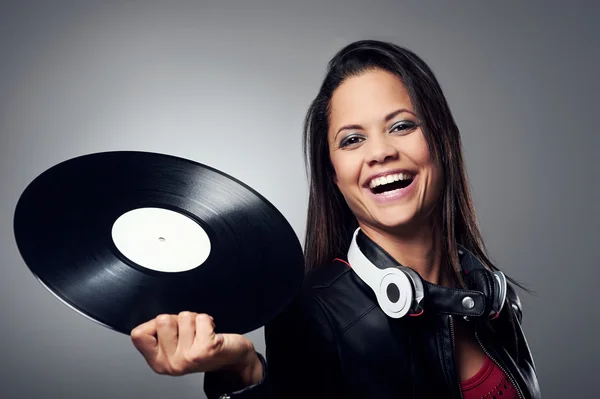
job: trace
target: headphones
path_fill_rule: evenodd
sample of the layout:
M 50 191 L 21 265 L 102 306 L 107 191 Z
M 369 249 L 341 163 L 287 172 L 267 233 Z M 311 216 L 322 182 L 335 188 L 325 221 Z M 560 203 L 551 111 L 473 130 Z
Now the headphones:
M 470 252 L 459 245 L 458 253 L 467 289 L 450 288 L 434 284 L 422 279 L 416 271 L 400 264 L 384 250 L 369 238 L 358 228 L 354 233 L 348 252 L 348 263 L 362 281 L 368 285 L 376 295 L 380 307 L 390 318 L 401 318 L 408 314 L 410 316 L 418 316 L 422 314 L 426 304 L 440 313 L 459 315 L 467 319 L 485 317 L 492 320 L 498 317 L 506 301 L 507 282 L 504 274 L 500 271 L 490 271 Z

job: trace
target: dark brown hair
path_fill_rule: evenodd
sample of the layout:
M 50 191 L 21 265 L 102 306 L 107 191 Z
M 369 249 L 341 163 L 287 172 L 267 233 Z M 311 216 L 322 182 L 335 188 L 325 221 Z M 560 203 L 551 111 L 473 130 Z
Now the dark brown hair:
M 356 219 L 333 181 L 334 171 L 330 159 L 327 136 L 331 98 L 334 91 L 345 79 L 368 70 L 379 69 L 392 73 L 401 79 L 406 88 L 420 120 L 432 156 L 442 167 L 445 183 L 438 206 L 441 225 L 443 259 L 454 271 L 458 281 L 462 280 L 457 272 L 460 268 L 456 250 L 458 242 L 470 251 L 492 270 L 498 270 L 489 258 L 478 226 L 462 154 L 462 146 L 459 131 L 440 86 L 434 74 L 425 62 L 411 51 L 390 43 L 371 40 L 354 42 L 340 50 L 329 62 L 326 75 L 318 93 L 307 113 L 304 125 L 303 148 L 310 184 L 305 247 L 306 271 L 331 263 L 335 257 L 345 257 L 353 232 L 358 226 Z

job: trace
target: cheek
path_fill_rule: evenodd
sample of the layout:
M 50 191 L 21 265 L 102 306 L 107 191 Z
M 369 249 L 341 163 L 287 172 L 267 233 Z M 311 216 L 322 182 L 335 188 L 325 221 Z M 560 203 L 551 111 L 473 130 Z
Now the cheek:
M 348 186 L 358 181 L 360 173 L 360 162 L 356 162 L 350 154 L 335 154 L 330 158 L 335 172 L 334 180 L 341 190 L 348 189 Z
M 403 145 L 403 149 L 405 153 L 409 156 L 411 160 L 415 163 L 421 168 L 430 167 L 434 167 L 433 163 L 426 140 L 423 134 L 419 130 L 419 134 L 417 134 L 410 136 L 410 140 L 407 140 Z
M 429 201 L 436 202 L 439 198 L 441 196 L 444 184 L 444 174 L 442 166 L 434 162 L 431 158 L 427 157 L 428 158 L 423 158 L 423 162 L 422 167 L 426 170 L 427 178 L 426 199 L 424 200 Z
M 426 140 L 422 133 L 421 134 L 413 136 L 413 140 L 407 142 L 404 148 L 407 154 L 420 170 L 424 171 L 426 173 L 429 187 L 428 194 L 437 197 L 439 194 L 440 189 L 443 185 L 443 181 L 444 179 L 442 167 L 434 161 L 429 150 Z

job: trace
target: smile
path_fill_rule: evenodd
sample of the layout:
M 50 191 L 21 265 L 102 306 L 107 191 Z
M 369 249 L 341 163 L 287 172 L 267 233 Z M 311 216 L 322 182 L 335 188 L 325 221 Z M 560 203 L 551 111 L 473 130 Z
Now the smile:
M 411 197 L 416 190 L 419 178 L 419 174 L 413 172 L 396 170 L 374 176 L 363 185 L 363 188 L 369 197 L 381 206 L 391 205 Z
M 389 194 L 394 191 L 403 189 L 407 187 L 411 184 L 415 177 L 410 173 L 404 172 L 402 173 L 395 173 L 377 177 L 374 178 L 370 181 L 369 186 L 370 189 L 373 194 Z

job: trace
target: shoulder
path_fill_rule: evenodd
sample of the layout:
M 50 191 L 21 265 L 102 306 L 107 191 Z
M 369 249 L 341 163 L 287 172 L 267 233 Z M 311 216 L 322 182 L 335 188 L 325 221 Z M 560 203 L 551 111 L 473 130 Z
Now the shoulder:
M 335 331 L 341 332 L 354 323 L 360 318 L 377 307 L 376 300 L 372 291 L 358 276 L 344 259 L 337 259 L 331 262 L 311 271 L 306 275 L 299 298 L 303 302 L 312 304 L 311 311 L 326 318 L 331 327 Z
M 341 285 L 348 285 L 347 276 L 351 270 L 346 264 L 341 261 L 334 261 L 330 263 L 309 271 L 305 275 L 301 287 L 287 308 L 288 313 L 291 310 L 297 311 L 315 308 L 318 298 L 331 289 Z
M 336 259 L 329 263 L 312 270 L 307 273 L 304 279 L 302 290 L 304 293 L 311 292 L 321 289 L 326 289 L 338 284 L 344 284 L 344 279 L 348 277 L 351 273 L 351 269 L 345 260 Z
M 333 300 L 340 300 L 339 292 L 349 287 L 352 282 L 350 281 L 351 269 L 342 261 L 335 260 L 328 264 L 321 266 L 306 273 L 301 288 L 291 303 L 287 310 L 297 316 L 317 318 L 323 318 L 327 316 L 327 304 Z
M 361 308 L 372 305 L 374 297 L 372 291 L 358 276 L 349 265 L 346 260 L 341 259 L 337 259 L 329 263 L 309 272 L 305 277 L 302 289 L 302 296 L 309 296 L 320 302 L 323 307 L 333 310 L 337 313 L 348 314 L 349 309 L 345 308 L 344 304 L 362 313 Z
M 301 289 L 287 308 L 277 319 L 289 324 L 301 324 L 307 327 L 313 326 L 322 331 L 327 330 L 331 334 L 342 330 L 374 307 L 375 303 L 371 291 L 352 270 L 344 260 L 336 260 L 308 272 L 305 276 Z
M 283 311 L 269 323 L 265 327 L 265 337 L 271 345 L 280 341 L 279 337 L 288 337 L 303 336 L 304 341 L 318 339 L 325 342 L 333 342 L 335 338 L 328 307 L 323 304 L 324 293 L 333 286 L 337 285 L 347 271 L 342 267 L 343 263 L 335 262 L 310 271 L 306 274 L 302 285 L 299 291 Z

